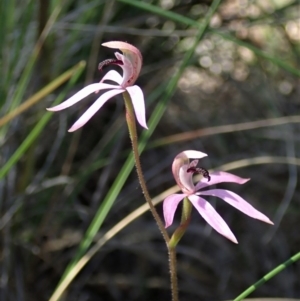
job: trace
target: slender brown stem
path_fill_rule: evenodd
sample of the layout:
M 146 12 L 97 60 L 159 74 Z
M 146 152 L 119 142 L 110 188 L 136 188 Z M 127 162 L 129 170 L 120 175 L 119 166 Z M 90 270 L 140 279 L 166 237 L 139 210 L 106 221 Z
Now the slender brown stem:
M 138 149 L 138 141 L 136 127 L 135 117 L 132 103 L 129 94 L 124 91 L 123 96 L 125 101 L 126 111 L 126 119 L 129 131 L 130 139 L 131 139 L 134 158 L 139 181 L 140 185 L 146 201 L 149 204 L 150 210 L 153 216 L 164 239 L 168 249 L 169 262 L 170 274 L 171 285 L 172 297 L 172 301 L 179 301 L 178 294 L 177 272 L 176 265 L 176 252 L 175 248 L 170 247 L 169 244 L 170 239 L 161 219 L 156 210 L 153 204 L 149 193 L 147 187 L 143 174 L 140 161 Z
M 171 284 L 172 300 L 175 301 L 179 301 L 178 290 L 177 268 L 176 252 L 176 248 L 175 248 L 168 246 L 169 263 L 170 273 Z
M 164 226 L 162 221 L 155 208 L 153 204 L 146 185 L 143 174 L 140 161 L 138 149 L 138 141 L 136 127 L 134 111 L 130 97 L 128 93 L 124 91 L 123 96 L 125 101 L 126 111 L 126 119 L 132 144 L 133 153 L 137 172 L 140 185 L 143 193 L 146 200 L 149 205 L 151 213 L 156 221 L 164 239 L 167 245 L 169 241 L 169 236 Z

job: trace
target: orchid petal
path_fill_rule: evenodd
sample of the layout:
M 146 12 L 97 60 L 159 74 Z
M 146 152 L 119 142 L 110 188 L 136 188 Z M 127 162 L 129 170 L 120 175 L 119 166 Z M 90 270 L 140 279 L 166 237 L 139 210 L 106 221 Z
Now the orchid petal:
M 62 110 L 69 107 L 73 105 L 92 93 L 100 90 L 107 89 L 112 89 L 119 88 L 119 86 L 103 83 L 93 83 L 95 84 L 91 84 L 86 87 L 82 89 L 74 95 L 62 103 L 58 105 L 51 108 L 47 108 L 48 111 L 57 111 Z
M 224 182 L 232 182 L 238 184 L 243 184 L 250 180 L 248 177 L 248 179 L 239 177 L 230 173 L 220 171 L 216 171 L 209 174 L 211 179 L 210 180 L 208 183 L 206 178 L 204 182 L 204 177 L 200 182 L 199 181 L 195 187 L 195 190 L 198 191 L 198 190 L 203 188 L 209 186 Z
M 123 80 L 121 75 L 116 71 L 115 70 L 111 70 L 101 79 L 100 83 L 101 83 L 106 80 L 110 80 L 115 82 L 119 84 L 120 86 L 122 82 L 122 80 Z
M 179 203 L 186 195 L 184 194 L 172 194 L 165 199 L 163 203 L 163 211 L 165 222 L 165 226 L 166 228 L 170 226 L 173 222 L 175 212 Z
M 118 41 L 112 41 L 108 42 L 102 43 L 102 46 L 114 49 L 119 49 L 123 51 L 124 50 L 130 51 L 136 54 L 141 56 L 140 51 L 134 46 L 126 42 Z
M 69 132 L 74 132 L 88 122 L 93 115 L 102 107 L 105 102 L 114 96 L 121 93 L 125 91 L 126 90 L 120 89 L 115 89 L 110 91 L 109 91 L 100 96 L 87 110 L 73 125 L 69 130 Z
M 208 202 L 204 199 L 196 195 L 189 195 L 188 198 L 199 213 L 210 226 L 222 235 L 229 239 L 230 240 L 235 243 L 238 243 L 236 238 L 226 223 L 222 218 L 216 211 L 209 202 Z
M 266 216 L 256 209 L 246 201 L 234 192 L 228 190 L 218 189 L 213 189 L 206 191 L 200 192 L 201 195 L 208 195 L 218 197 L 222 199 L 229 204 L 242 212 L 247 215 L 255 219 L 257 219 L 270 224 L 274 223 Z
M 136 86 L 127 87 L 126 89 L 129 94 L 131 98 L 136 117 L 140 125 L 146 129 L 148 129 L 146 122 L 145 103 L 143 93 L 140 87 Z
M 200 159 L 208 155 L 204 153 L 199 151 L 191 150 L 187 150 L 185 151 L 184 151 L 180 153 L 176 156 L 177 157 L 175 158 L 184 156 L 191 159 Z

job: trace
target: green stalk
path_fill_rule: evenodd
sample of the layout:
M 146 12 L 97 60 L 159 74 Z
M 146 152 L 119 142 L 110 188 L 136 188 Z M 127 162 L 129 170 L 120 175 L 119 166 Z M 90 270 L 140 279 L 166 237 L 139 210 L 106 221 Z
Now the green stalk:
M 175 248 L 183 236 L 190 222 L 192 209 L 192 205 L 186 196 L 183 201 L 183 205 L 181 218 L 181 222 L 179 226 L 174 232 L 170 240 L 169 244 L 170 248 Z

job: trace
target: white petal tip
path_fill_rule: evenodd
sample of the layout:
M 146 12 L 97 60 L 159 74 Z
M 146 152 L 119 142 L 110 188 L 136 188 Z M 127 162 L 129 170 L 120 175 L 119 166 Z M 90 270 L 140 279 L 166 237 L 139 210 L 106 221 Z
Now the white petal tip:
M 267 219 L 268 220 L 262 220 L 262 221 L 271 225 L 275 225 L 274 224 L 271 220 Z
M 199 151 L 191 150 L 188 150 L 184 151 L 177 156 L 182 156 L 182 154 L 186 156 L 190 159 L 200 159 L 207 156 L 207 154 Z
M 149 129 L 146 123 L 144 122 L 139 122 L 139 121 L 137 122 L 141 125 L 140 126 L 147 130 Z
M 219 233 L 221 234 L 226 238 L 232 242 L 236 244 L 238 244 L 238 242 L 236 238 L 233 234 L 234 233 L 229 234 L 228 232 L 228 235 L 223 235 L 225 234 Z
M 249 181 L 250 180 L 252 179 L 250 178 L 244 178 L 242 182 L 241 180 L 241 184 L 243 184 Z
M 234 237 L 225 237 L 227 238 L 231 241 L 236 244 L 238 244 L 238 242 L 236 238 Z
M 253 216 L 253 218 L 257 218 L 256 219 L 271 225 L 275 225 L 274 224 L 268 217 L 263 214 L 260 213 L 261 216 L 256 216 L 258 217 Z
M 79 128 L 75 127 L 77 128 L 72 127 L 67 131 L 69 132 L 73 132 L 77 130 Z

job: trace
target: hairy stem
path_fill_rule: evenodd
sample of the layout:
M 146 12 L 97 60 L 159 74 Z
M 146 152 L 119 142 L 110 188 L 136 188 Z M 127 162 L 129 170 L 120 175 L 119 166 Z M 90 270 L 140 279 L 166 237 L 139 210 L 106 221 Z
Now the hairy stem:
M 156 221 L 164 239 L 167 245 L 169 241 L 169 236 L 164 226 L 162 221 L 155 208 L 152 202 L 152 200 L 149 194 L 145 180 L 143 174 L 140 161 L 138 149 L 138 143 L 136 127 L 134 111 L 130 97 L 128 93 L 124 91 L 123 96 L 125 101 L 126 109 L 126 119 L 128 126 L 134 157 L 137 172 L 140 185 L 143 193 L 146 200 L 149 205 L 151 213 Z
M 171 289 L 172 295 L 172 300 L 175 301 L 179 301 L 178 290 L 178 286 L 177 269 L 176 250 L 177 249 L 169 246 L 168 247 L 169 264 L 170 272 Z
M 153 216 L 164 239 L 168 249 L 169 263 L 171 283 L 172 297 L 172 301 L 179 301 L 178 296 L 177 271 L 176 266 L 176 252 L 175 248 L 170 247 L 169 244 L 170 239 L 161 219 L 156 210 L 153 204 L 149 193 L 147 187 L 143 174 L 140 161 L 138 147 L 138 143 L 136 127 L 135 116 L 133 107 L 131 99 L 128 93 L 124 91 L 123 96 L 125 101 L 126 111 L 126 119 L 129 131 L 130 139 L 131 139 L 134 158 L 139 181 L 140 185 L 146 201 L 149 204 L 150 210 Z

